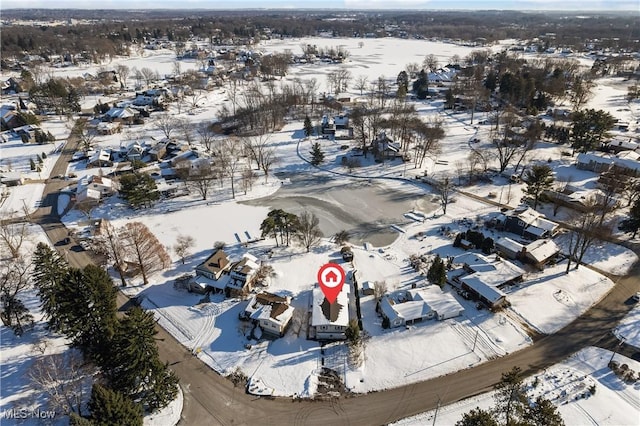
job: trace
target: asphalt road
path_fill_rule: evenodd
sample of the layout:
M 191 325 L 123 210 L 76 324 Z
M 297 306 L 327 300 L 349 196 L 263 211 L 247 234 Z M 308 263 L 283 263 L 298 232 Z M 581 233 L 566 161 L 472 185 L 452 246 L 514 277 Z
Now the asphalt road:
M 540 337 L 528 348 L 465 370 L 430 380 L 383 391 L 356 396 L 317 401 L 256 397 L 248 395 L 212 370 L 176 341 L 168 332 L 158 327 L 158 344 L 161 358 L 177 373 L 184 393 L 184 403 L 181 425 L 239 425 L 282 424 L 305 425 L 380 425 L 435 408 L 440 404 L 448 404 L 489 390 L 500 378 L 500 374 L 518 365 L 528 374 L 544 369 L 587 346 L 599 346 L 620 352 L 635 359 L 640 359 L 640 352 L 629 346 L 620 344 L 609 332 L 633 306 L 629 301 L 630 296 L 640 290 L 640 266 L 636 265 L 631 274 L 618 280 L 612 291 L 587 312 L 554 335 Z M 41 208 L 31 217 L 32 221 L 41 224 L 50 240 L 54 245 L 67 236 L 67 231 L 60 221 L 56 210 L 58 189 L 62 186 L 60 182 L 52 180 L 46 184 Z M 81 267 L 93 261 L 86 251 L 73 251 L 74 242 L 66 246 L 56 245 L 72 266 Z M 51 174 L 65 174 L 67 164 L 79 142 L 70 140 Z M 131 302 L 118 292 L 118 303 L 121 308 Z

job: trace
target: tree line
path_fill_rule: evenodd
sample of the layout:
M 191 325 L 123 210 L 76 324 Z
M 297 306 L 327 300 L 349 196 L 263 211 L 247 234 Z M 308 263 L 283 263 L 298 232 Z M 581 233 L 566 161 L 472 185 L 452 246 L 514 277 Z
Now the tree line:
M 32 372 L 32 380 L 49 393 L 62 393 L 68 396 L 77 394 L 87 378 L 95 378 L 87 411 L 81 404 L 58 407 L 71 417 L 71 424 L 101 424 L 107 419 L 115 424 L 141 425 L 143 413 L 154 411 L 165 406 L 176 397 L 178 379 L 165 363 L 160 362 L 156 340 L 155 320 L 152 314 L 138 307 L 131 308 L 123 317 L 117 317 L 116 290 L 110 277 L 105 270 L 97 266 L 89 265 L 81 269 L 71 267 L 59 254 L 44 243 L 39 243 L 33 255 L 33 270 L 32 277 L 49 330 L 62 335 L 69 339 L 72 348 L 82 354 L 82 360 L 72 358 L 66 359 L 39 360 L 36 367 Z M 53 372 L 64 369 L 77 372 L 74 383 L 60 383 L 58 377 L 49 377 Z M 57 403 L 62 404 L 70 398 L 61 398 Z M 62 363 L 53 370 L 56 363 Z

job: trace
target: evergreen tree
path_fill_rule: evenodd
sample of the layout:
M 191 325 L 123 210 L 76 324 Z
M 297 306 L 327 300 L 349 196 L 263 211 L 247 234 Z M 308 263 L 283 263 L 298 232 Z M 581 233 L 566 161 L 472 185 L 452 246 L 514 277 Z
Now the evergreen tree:
M 533 198 L 534 202 L 533 208 L 536 209 L 540 198 L 544 191 L 551 189 L 554 181 L 553 172 L 551 168 L 547 165 L 534 165 L 525 172 L 523 179 L 527 186 L 525 190 L 525 193 Z
M 57 296 L 62 280 L 66 276 L 69 266 L 56 251 L 52 249 L 45 243 L 38 243 L 32 258 L 33 264 L 33 280 L 39 297 L 41 301 L 42 309 L 48 321 L 48 327 L 52 330 L 57 331 L 61 328 L 60 319 L 58 312 L 58 305 Z
M 527 425 L 538 426 L 564 426 L 564 422 L 555 405 L 547 399 L 540 397 L 538 397 L 535 402 L 526 409 L 524 419 Z
M 476 408 L 467 413 L 464 413 L 462 419 L 455 423 L 455 426 L 498 426 L 497 421 L 493 417 L 491 413 L 480 408 L 476 406 Z
M 41 157 L 42 159 L 46 159 L 47 157 L 46 153 L 44 152 L 42 152 Z
M 324 160 L 324 154 L 321 149 L 320 142 L 316 142 L 312 145 L 312 149 L 310 153 L 312 158 L 311 160 L 311 164 L 317 166 L 323 162 Z
M 156 332 L 153 314 L 146 312 L 137 306 L 126 312 L 125 318 L 121 319 L 111 346 L 111 355 L 105 367 L 105 373 L 112 388 L 141 403 L 147 410 L 151 411 L 165 406 L 174 399 L 177 393 L 177 378 L 167 365 L 161 362 L 158 355 L 158 350 L 155 339 Z
M 444 263 L 440 256 L 436 255 L 427 273 L 427 278 L 431 283 L 439 285 L 441 288 L 446 282 L 446 268 Z
M 88 406 L 90 413 L 91 425 L 100 426 L 120 425 L 125 426 L 141 426 L 143 423 L 143 413 L 141 407 L 123 394 L 102 386 L 95 383 L 92 387 L 91 397 Z
M 417 98 L 423 100 L 428 96 L 428 76 L 424 69 L 419 72 L 418 77 L 414 82 L 412 88 L 415 93 Z
M 633 233 L 632 238 L 635 238 L 637 233 L 640 228 L 640 198 L 634 202 L 632 207 L 630 208 L 629 217 L 623 220 L 620 224 L 619 229 L 624 232 Z
M 481 245 L 481 249 L 483 253 L 489 255 L 494 248 L 494 240 L 490 237 L 488 237 L 483 240 Z
M 89 265 L 82 269 L 71 269 L 58 287 L 56 298 L 60 323 L 60 331 L 70 339 L 73 345 L 81 349 L 85 355 L 94 360 L 98 365 L 102 365 L 107 357 L 111 339 L 117 323 L 116 316 L 117 307 L 116 300 L 116 290 L 110 277 L 105 270 L 94 265 Z
M 515 367 L 507 373 L 502 374 L 501 381 L 494 386 L 496 392 L 494 396 L 496 403 L 494 411 L 497 417 L 505 419 L 505 424 L 508 425 L 516 424 L 523 414 L 527 405 L 527 401 L 522 380 L 521 370 L 519 367 Z
M 304 126 L 305 137 L 309 137 L 312 135 L 313 131 L 313 126 L 311 120 L 308 115 L 306 117 L 305 115 Z
M 36 169 L 36 165 L 33 159 L 31 158 L 29 159 L 30 169 L 31 171 L 35 171 Z
M 615 122 L 614 116 L 602 110 L 587 109 L 582 111 L 577 111 L 573 113 L 573 122 L 570 134 L 571 147 L 575 150 L 584 153 L 599 147 L 601 143 L 610 137 L 608 131 L 612 129 Z
M 397 79 L 398 90 L 399 94 L 402 90 L 402 93 L 406 94 L 408 92 L 409 88 L 409 78 L 407 72 L 403 70 L 398 74 Z
M 120 194 L 133 208 L 150 207 L 159 197 L 156 184 L 152 177 L 144 173 L 133 173 L 125 175 L 120 178 Z
M 41 156 L 39 155 L 37 155 L 37 160 L 38 164 L 43 164 L 43 160 Z

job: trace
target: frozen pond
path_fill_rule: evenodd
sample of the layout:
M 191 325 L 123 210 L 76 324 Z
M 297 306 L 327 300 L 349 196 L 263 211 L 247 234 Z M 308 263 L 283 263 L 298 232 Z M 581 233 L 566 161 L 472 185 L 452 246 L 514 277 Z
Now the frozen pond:
M 399 234 L 390 225 L 402 225 L 411 221 L 402 215 L 414 209 L 428 214 L 440 207 L 432 201 L 433 196 L 410 184 L 387 184 L 381 181 L 358 180 L 340 181 L 324 177 L 298 175 L 290 177 L 292 184 L 285 185 L 271 196 L 246 202 L 248 204 L 282 209 L 291 213 L 298 214 L 305 210 L 312 212 L 320 219 L 320 227 L 325 236 L 331 236 L 341 230 L 347 230 L 351 236 L 350 241 L 354 243 L 368 242 L 378 247 L 390 245 Z

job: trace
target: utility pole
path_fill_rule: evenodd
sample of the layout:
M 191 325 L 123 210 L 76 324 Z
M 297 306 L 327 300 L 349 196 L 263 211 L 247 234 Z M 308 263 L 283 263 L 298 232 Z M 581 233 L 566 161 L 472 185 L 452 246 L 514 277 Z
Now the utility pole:
M 476 345 L 478 337 L 479 331 L 480 330 L 476 330 L 476 334 L 474 340 L 473 349 L 472 347 L 472 352 L 475 352 Z
M 439 395 L 438 396 L 438 401 L 435 413 L 434 414 L 432 426 L 435 426 L 438 412 L 441 405 L 441 399 Z

